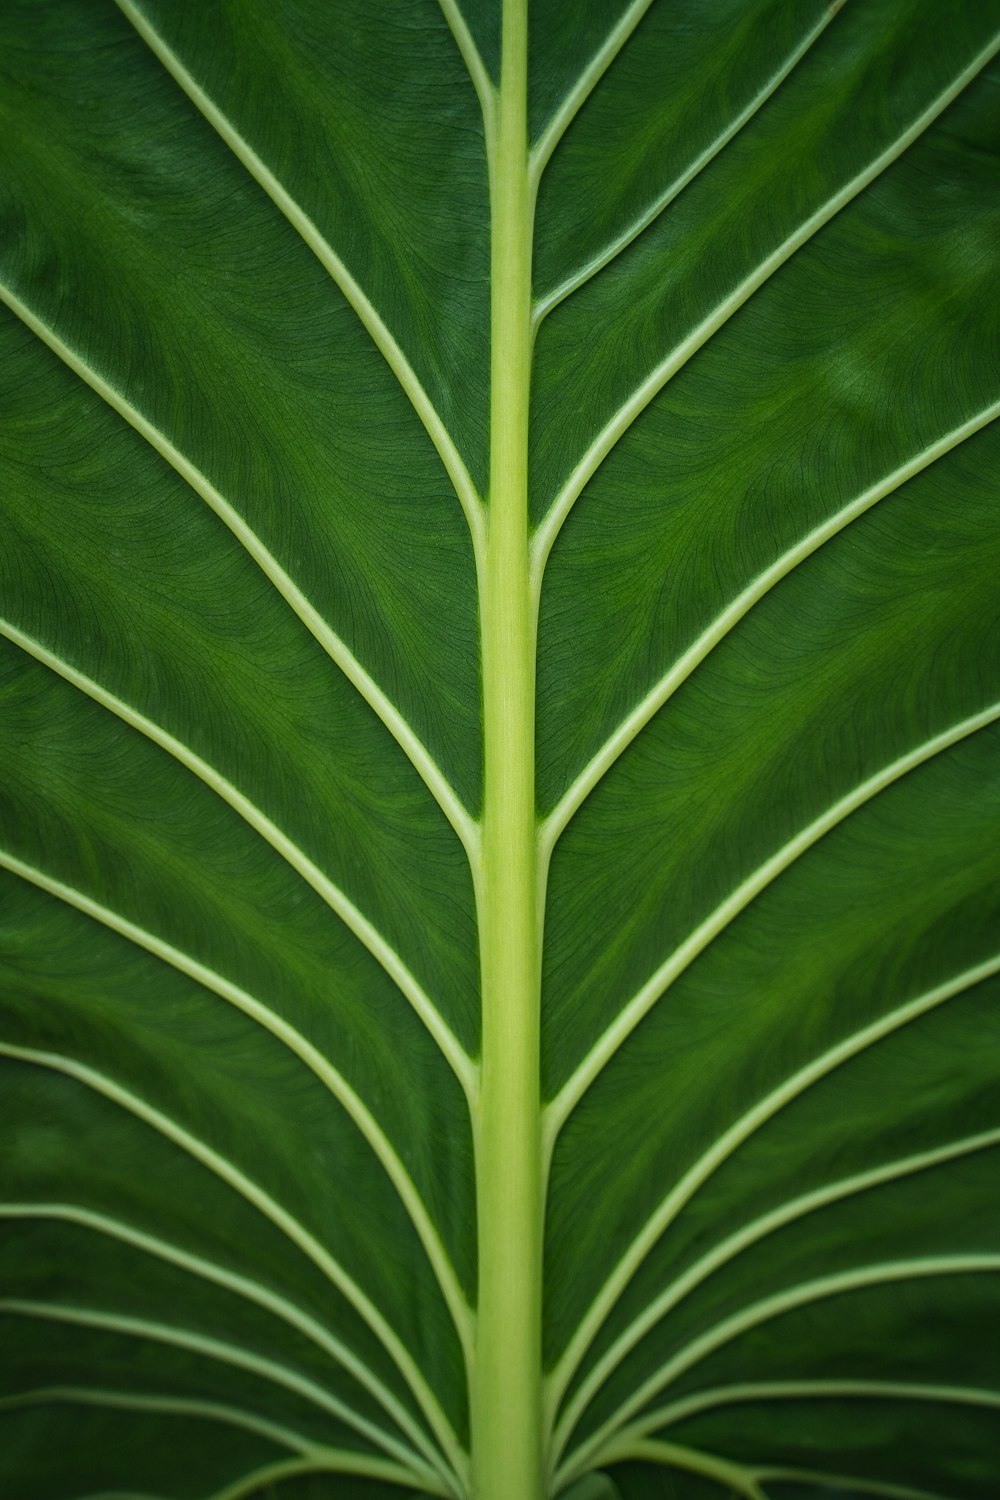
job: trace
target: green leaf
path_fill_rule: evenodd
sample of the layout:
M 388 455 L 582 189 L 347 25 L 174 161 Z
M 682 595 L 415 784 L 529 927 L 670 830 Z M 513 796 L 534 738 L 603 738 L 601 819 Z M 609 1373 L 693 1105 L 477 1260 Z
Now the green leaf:
M 563 1492 L 564 1500 L 621 1500 L 620 1492 L 611 1479 L 606 1474 L 591 1473 Z
M 991 1500 L 1000 1468 L 998 1155 L 1000 780 L 997 469 L 1000 458 L 1000 0 L 576 0 L 282 0 L 9 0 L 0 13 L 0 1331 L 0 1489 L 19 1500 L 382 1500 L 417 1493 L 483 1500 L 874 1494 L 905 1500 Z

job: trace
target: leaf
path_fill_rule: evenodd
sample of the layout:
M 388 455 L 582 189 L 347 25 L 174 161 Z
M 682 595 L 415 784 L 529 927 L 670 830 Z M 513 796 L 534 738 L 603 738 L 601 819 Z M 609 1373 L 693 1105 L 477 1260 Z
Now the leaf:
M 0 15 L 0 382 L 0 931 L 2 1489 L 21 1500 L 382 1500 L 408 1492 L 492 1500 L 870 1494 L 909 1500 L 989 1500 L 1000 1472 L 997 1169 L 1000 637 L 997 626 L 999 4 L 926 0 L 577 0 L 338 0 L 9 2 Z
M 570 1487 L 564 1494 L 567 1500 L 620 1500 L 620 1494 L 617 1487 L 606 1474 L 591 1473 Z

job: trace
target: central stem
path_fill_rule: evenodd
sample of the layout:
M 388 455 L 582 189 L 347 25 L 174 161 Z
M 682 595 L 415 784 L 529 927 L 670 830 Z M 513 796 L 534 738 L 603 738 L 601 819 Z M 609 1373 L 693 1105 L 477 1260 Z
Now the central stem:
M 541 1371 L 542 1184 L 540 1134 L 540 971 L 536 909 L 536 838 L 534 753 L 535 629 L 529 579 L 527 469 L 530 364 L 532 194 L 529 185 L 527 139 L 527 0 L 505 0 L 501 74 L 492 172 L 491 465 L 488 524 L 481 600 L 485 778 L 483 820 L 483 895 L 480 927 L 483 994 L 482 1078 L 477 1130 L 479 1297 L 475 1369 L 472 1385 L 472 1461 L 474 1500 L 541 1500 Z

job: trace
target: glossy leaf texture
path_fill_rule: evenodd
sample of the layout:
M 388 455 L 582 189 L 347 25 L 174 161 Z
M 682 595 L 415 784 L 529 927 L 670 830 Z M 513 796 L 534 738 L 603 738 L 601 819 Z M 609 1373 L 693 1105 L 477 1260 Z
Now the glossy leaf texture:
M 18 1500 L 371 1500 L 466 1493 L 477 1280 L 475 1110 L 480 1032 L 478 926 L 482 743 L 477 567 L 490 509 L 490 103 L 500 67 L 500 0 L 47 0 L 0 7 L 0 1075 L 0 1490 Z M 549 1492 L 574 1500 L 992 1499 L 1000 1479 L 1000 617 L 1000 427 L 1000 4 L 995 0 L 530 0 L 529 131 L 537 190 L 529 475 L 538 617 L 537 799 L 544 910 L 541 1097 L 546 1101 L 545 1408 Z

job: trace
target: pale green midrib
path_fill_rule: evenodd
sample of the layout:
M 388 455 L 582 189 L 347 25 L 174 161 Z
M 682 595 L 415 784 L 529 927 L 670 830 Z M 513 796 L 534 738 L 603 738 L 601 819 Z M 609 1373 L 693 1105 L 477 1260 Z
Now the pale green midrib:
M 884 499 L 1000 417 L 1000 399 L 944 435 L 817 526 L 748 584 L 679 658 L 611 734 L 543 822 L 540 835 L 547 859 L 563 831 L 590 793 L 647 724 L 714 649 L 763 597 L 823 546 Z
M 870 1380 L 833 1379 L 829 1380 L 797 1380 L 764 1382 L 713 1388 L 682 1399 L 649 1415 L 648 1424 L 651 1429 L 661 1430 L 702 1412 L 722 1406 L 770 1401 L 869 1399 L 901 1400 L 1000 1408 L 1000 1392 L 982 1388 Z
M 546 562 L 558 532 L 582 491 L 626 431 L 672 378 L 784 263 L 910 147 L 990 62 L 1000 49 L 1000 35 L 992 41 L 887 149 L 813 214 L 725 298 L 707 318 L 656 366 L 610 419 L 568 477 L 532 538 L 532 573 L 534 590 L 539 593 Z
M 784 1107 L 824 1077 L 888 1035 L 958 995 L 1000 973 L 1000 953 L 924 993 L 850 1035 L 795 1072 L 732 1125 L 698 1159 L 661 1202 L 601 1288 L 550 1376 L 550 1400 L 557 1405 L 594 1337 L 643 1260 L 691 1197 L 747 1139 L 776 1115 Z
M 495 149 L 494 137 L 497 90 L 483 62 L 468 25 L 456 0 L 439 0 L 441 10 L 452 34 L 475 90 L 480 107 L 484 128 L 486 152 L 488 159 Z
M 429 1031 L 469 1099 L 475 1094 L 477 1067 L 462 1047 L 427 994 L 387 940 L 335 883 L 243 793 L 180 740 L 4 619 L 0 618 L 0 634 L 164 750 L 219 796 L 308 883 L 381 965 Z
M 289 1239 L 320 1271 L 363 1319 L 392 1360 L 420 1407 L 451 1466 L 460 1474 L 466 1457 L 436 1397 L 413 1357 L 380 1311 L 321 1243 L 293 1216 L 231 1162 L 171 1118 L 98 1071 L 61 1054 L 0 1042 L 0 1055 L 54 1070 L 75 1080 L 118 1105 L 182 1149 L 240 1195 Z
M 353 309 L 413 406 L 445 469 L 466 517 L 476 554 L 480 552 L 484 527 L 483 505 L 457 448 L 401 347 L 358 282 L 312 222 L 240 133 L 210 98 L 132 0 L 114 0 L 122 12 L 190 101 L 301 237 Z
M 179 1396 L 146 1395 L 90 1387 L 86 1388 L 68 1385 L 41 1388 L 0 1396 L 0 1412 L 17 1410 L 42 1405 L 80 1405 L 171 1416 L 191 1417 L 197 1420 L 215 1421 L 244 1429 L 301 1455 L 315 1455 L 328 1451 L 324 1445 L 289 1428 L 242 1409 L 204 1399 Z
M 609 1450 L 606 1462 L 635 1460 L 651 1462 L 704 1476 L 726 1484 L 748 1500 L 768 1500 L 759 1486 L 751 1469 L 711 1454 L 667 1442 L 637 1439 L 630 1443 L 624 1442 Z
M 840 823 L 896 781 L 974 733 L 1000 720 L 1000 703 L 996 703 L 926 741 L 869 778 L 840 799 L 755 870 L 711 913 L 656 971 L 624 1007 L 575 1070 L 545 1110 L 545 1136 L 548 1154 L 572 1110 L 637 1026 L 668 989 L 707 947 L 766 887 Z
M 428 751 L 407 722 L 337 634 L 331 628 L 239 514 L 200 471 L 174 445 L 83 358 L 68 345 L 8 287 L 0 283 L 0 300 L 103 400 L 143 438 L 223 523 L 317 642 L 377 716 L 411 762 L 453 828 L 473 865 L 478 860 L 479 828 Z
M 479 1266 L 476 1352 L 470 1374 L 473 1500 L 542 1500 L 541 1401 L 541 1296 L 543 1221 L 540 1134 L 540 966 L 537 950 L 534 736 L 535 636 L 528 576 L 528 396 L 531 355 L 530 317 L 533 198 L 527 168 L 527 0 L 503 0 L 500 90 L 489 171 L 491 204 L 491 380 L 489 516 L 480 597 L 484 773 L 482 833 L 483 873 L 479 907 L 482 986 L 482 1059 L 475 1133 Z
M 532 191 L 536 190 L 541 177 L 558 144 L 581 108 L 628 41 L 652 4 L 652 0 L 633 0 L 572 87 L 557 107 L 548 124 L 529 153 L 529 168 Z
M 716 1350 L 754 1328 L 804 1306 L 854 1291 L 906 1281 L 956 1275 L 1000 1274 L 1000 1253 L 942 1255 L 877 1263 L 813 1279 L 762 1299 L 725 1319 L 689 1343 L 638 1386 L 620 1408 L 569 1457 L 557 1476 L 558 1484 L 585 1464 L 603 1462 L 603 1444 L 623 1432 L 623 1424 L 650 1399 Z M 628 1433 L 645 1437 L 645 1423 L 637 1423 Z
M 342 1450 L 327 1450 L 328 1456 L 279 1461 L 261 1467 L 216 1491 L 208 1500 L 242 1500 L 267 1486 L 278 1484 L 285 1480 L 320 1473 L 346 1474 L 385 1480 L 386 1482 L 453 1500 L 453 1492 L 441 1486 L 439 1477 L 417 1477 L 411 1472 L 386 1460 L 371 1459 Z M 102 1500 L 102 1497 L 84 1497 L 84 1500 Z M 118 1500 L 117 1496 L 107 1500 Z
M 691 164 L 625 231 L 611 242 L 594 258 L 536 302 L 533 311 L 533 323 L 536 330 L 551 311 L 610 264 L 662 214 L 752 119 L 803 59 L 842 7 L 844 0 L 830 5 L 816 24 L 748 104 Z
M 0 1203 L 0 1219 L 52 1219 L 90 1229 L 161 1260 L 255 1304 L 299 1332 L 356 1380 L 371 1395 L 432 1466 L 442 1461 L 427 1436 L 388 1386 L 351 1350 L 308 1313 L 264 1285 L 109 1216 L 77 1205 L 54 1203 Z
M 177 1325 L 89 1308 L 21 1298 L 2 1298 L 0 1302 L 0 1314 L 53 1321 L 110 1332 L 164 1344 L 243 1370 L 267 1382 L 283 1387 L 312 1405 L 343 1422 L 416 1473 L 434 1473 L 415 1452 L 311 1380 L 292 1368 L 247 1349 Z
M 471 1350 L 473 1315 L 447 1251 L 412 1178 L 386 1135 L 356 1091 L 316 1046 L 272 1009 L 229 980 L 153 934 L 82 893 L 0 849 L 0 866 L 112 930 L 188 977 L 252 1019 L 297 1057 L 335 1098 L 369 1145 L 393 1186 L 417 1234 L 431 1266 L 466 1354 Z
M 905 1158 L 901 1158 L 803 1194 L 766 1213 L 723 1240 L 678 1276 L 637 1315 L 588 1373 L 564 1411 L 552 1438 L 553 1463 L 557 1463 L 586 1407 L 628 1355 L 648 1333 L 690 1293 L 723 1266 L 768 1235 L 816 1211 L 850 1197 L 952 1161 L 1000 1145 L 1000 1127 Z M 660 1412 L 655 1426 L 667 1425 Z M 683 1204 L 674 1205 L 674 1215 Z

